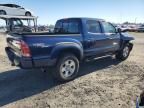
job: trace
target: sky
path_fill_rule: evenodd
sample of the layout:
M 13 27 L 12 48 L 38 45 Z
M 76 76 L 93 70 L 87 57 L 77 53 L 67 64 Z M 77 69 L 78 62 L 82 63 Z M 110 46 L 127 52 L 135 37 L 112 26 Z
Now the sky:
M 27 9 L 31 9 L 35 16 L 38 16 L 38 24 L 55 24 L 56 20 L 63 18 L 74 17 L 88 17 L 106 19 L 104 20 L 109 21 L 114 23 L 118 23 L 127 22 L 125 21 L 131 22 L 144 23 L 144 0 L 0 0 L 0 3 L 12 3 L 20 5 Z

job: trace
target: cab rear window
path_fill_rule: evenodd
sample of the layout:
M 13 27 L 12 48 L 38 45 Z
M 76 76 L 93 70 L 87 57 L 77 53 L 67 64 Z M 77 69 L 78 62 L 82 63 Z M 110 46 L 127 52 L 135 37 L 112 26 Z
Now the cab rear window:
M 63 21 L 59 21 L 56 23 L 55 30 L 54 29 L 55 33 L 68 34 L 79 34 L 80 32 L 80 30 L 79 21 L 75 20 L 61 20 Z

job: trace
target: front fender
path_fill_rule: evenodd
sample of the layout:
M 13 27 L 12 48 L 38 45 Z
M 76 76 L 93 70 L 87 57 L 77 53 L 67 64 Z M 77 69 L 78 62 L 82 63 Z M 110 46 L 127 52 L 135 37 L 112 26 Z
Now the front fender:
M 57 44 L 56 45 L 53 49 L 51 53 L 51 58 L 54 59 L 56 58 L 57 59 L 61 53 L 65 53 L 63 52 L 67 51 L 71 53 L 75 53 L 79 55 L 80 59 L 84 58 L 83 57 L 83 48 L 81 44 L 73 42 L 61 42 Z
M 132 51 L 133 46 L 133 45 L 134 44 L 129 41 L 135 40 L 134 37 L 133 38 L 130 34 L 126 33 L 121 33 L 121 41 L 120 50 L 122 50 L 125 45 L 125 44 L 129 44 L 129 45 Z

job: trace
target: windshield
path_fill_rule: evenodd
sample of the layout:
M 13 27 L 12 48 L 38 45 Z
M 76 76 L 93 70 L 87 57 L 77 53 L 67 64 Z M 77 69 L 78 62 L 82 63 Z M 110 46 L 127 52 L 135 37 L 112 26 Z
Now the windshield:
M 19 19 L 12 19 L 12 22 L 13 26 L 23 26 L 23 24 L 21 20 Z
M 13 7 L 18 8 L 24 9 L 24 8 L 18 5 L 13 5 Z

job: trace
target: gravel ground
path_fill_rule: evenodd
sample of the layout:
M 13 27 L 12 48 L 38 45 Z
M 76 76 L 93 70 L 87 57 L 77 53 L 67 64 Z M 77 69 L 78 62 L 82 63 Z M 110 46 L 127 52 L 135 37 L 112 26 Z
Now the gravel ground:
M 58 108 L 65 107 L 70 108 L 68 107 L 76 108 L 74 107 L 93 108 L 135 108 L 135 104 L 136 98 L 144 89 L 144 33 L 132 33 L 136 40 L 134 42 L 134 48 L 128 60 L 121 62 L 116 61 L 115 59 L 110 57 L 106 58 L 81 64 L 80 74 L 76 79 L 70 82 L 63 84 L 59 83 L 54 80 L 49 72 L 44 73 L 39 70 L 22 70 L 15 67 L 11 67 L 9 63 L 5 54 L 4 48 L 6 44 L 5 45 L 5 40 L 4 35 L 0 34 L 0 107 L 7 108 Z

